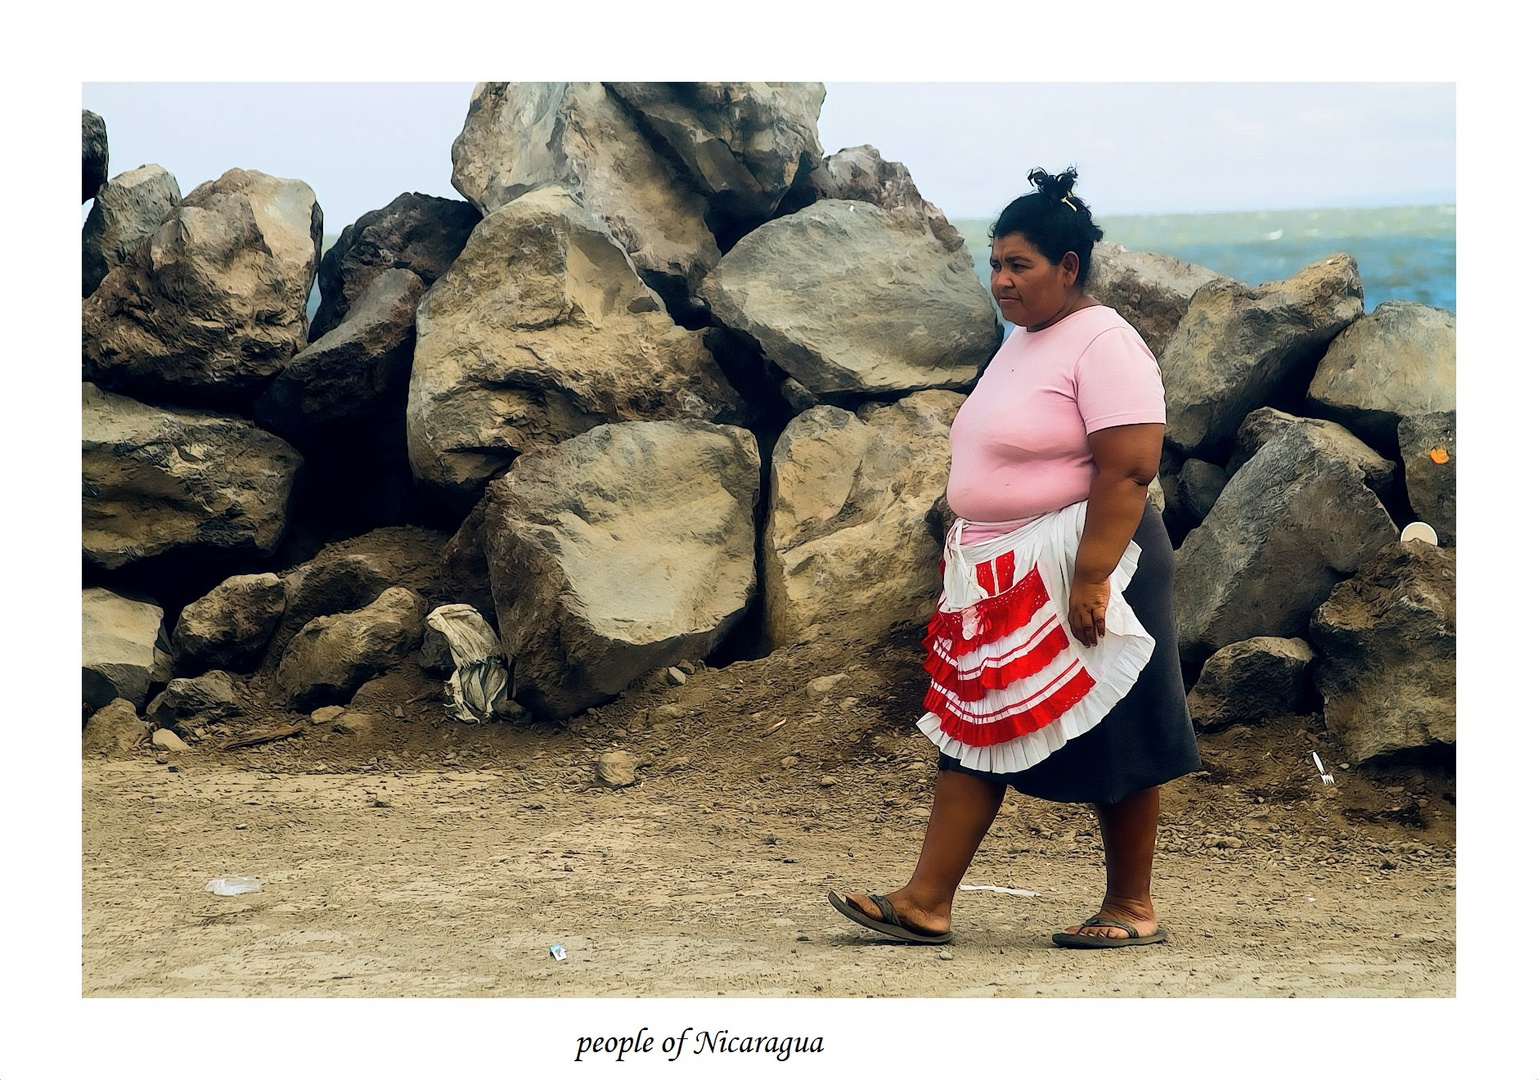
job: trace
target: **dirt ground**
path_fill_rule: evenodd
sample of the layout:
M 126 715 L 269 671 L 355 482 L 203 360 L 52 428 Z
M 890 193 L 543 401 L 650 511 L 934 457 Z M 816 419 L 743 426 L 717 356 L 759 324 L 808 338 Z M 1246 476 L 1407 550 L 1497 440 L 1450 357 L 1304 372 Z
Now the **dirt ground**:
M 692 664 L 681 687 L 661 676 L 562 728 L 532 723 L 461 724 L 445 719 L 437 682 L 409 666 L 364 687 L 343 730 L 295 715 L 249 715 L 207 731 L 186 751 L 88 752 L 83 761 L 82 993 L 86 997 L 1451 997 L 1455 995 L 1455 791 L 1442 772 L 1348 770 L 1317 715 L 1201 735 L 1206 771 L 1167 786 L 1154 892 L 1170 943 L 1101 953 L 1054 949 L 1048 935 L 1096 910 L 1103 858 L 1090 809 L 1010 797 L 963 885 L 949 947 L 892 944 L 845 921 L 825 901 L 828 889 L 890 889 L 905 881 L 924 831 L 935 756 L 911 724 L 922 687 L 916 631 L 853 657 L 800 647 L 718 669 Z M 629 750 L 639 761 L 636 784 L 615 789 L 597 780 L 594 761 L 607 750 Z M 218 876 L 258 877 L 260 891 L 225 898 L 204 889 Z M 223 750 L 224 742 L 297 723 L 301 732 L 257 746 Z M 1317 749 L 1335 778 L 1325 786 L 1309 755 Z

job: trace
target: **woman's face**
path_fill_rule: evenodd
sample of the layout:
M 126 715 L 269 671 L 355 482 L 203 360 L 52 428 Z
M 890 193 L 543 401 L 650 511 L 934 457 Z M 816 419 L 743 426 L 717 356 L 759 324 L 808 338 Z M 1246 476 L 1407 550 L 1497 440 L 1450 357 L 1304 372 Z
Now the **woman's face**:
M 1077 298 L 1074 280 L 1077 274 L 1078 260 L 1074 252 L 1066 252 L 1061 263 L 1053 264 L 1022 234 L 1013 233 L 993 239 L 990 258 L 992 294 L 1004 318 L 1027 329 L 1039 329 L 1061 317 Z

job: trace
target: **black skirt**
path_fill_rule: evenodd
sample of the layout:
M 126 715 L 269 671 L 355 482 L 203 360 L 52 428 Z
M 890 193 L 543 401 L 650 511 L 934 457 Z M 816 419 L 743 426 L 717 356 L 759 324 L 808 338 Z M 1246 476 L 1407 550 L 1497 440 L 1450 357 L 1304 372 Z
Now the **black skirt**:
M 1160 515 L 1149 502 L 1133 538 L 1141 549 L 1137 570 L 1122 595 L 1155 642 L 1155 648 L 1132 688 L 1093 729 L 1076 737 L 1031 768 L 1015 773 L 992 773 L 969 769 L 942 752 L 939 756 L 939 767 L 1005 783 L 1025 794 L 1057 802 L 1110 803 L 1202 768 L 1184 690 L 1173 610 L 1174 552 Z

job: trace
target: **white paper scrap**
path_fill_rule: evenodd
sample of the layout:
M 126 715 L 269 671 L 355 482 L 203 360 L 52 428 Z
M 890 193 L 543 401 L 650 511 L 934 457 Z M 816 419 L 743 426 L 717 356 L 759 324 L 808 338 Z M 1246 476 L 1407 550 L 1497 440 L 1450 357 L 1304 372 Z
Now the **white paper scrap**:
M 972 885 L 962 884 L 959 889 L 969 891 L 988 891 L 1027 897 L 1040 897 L 1040 893 L 1032 891 L 991 885 Z

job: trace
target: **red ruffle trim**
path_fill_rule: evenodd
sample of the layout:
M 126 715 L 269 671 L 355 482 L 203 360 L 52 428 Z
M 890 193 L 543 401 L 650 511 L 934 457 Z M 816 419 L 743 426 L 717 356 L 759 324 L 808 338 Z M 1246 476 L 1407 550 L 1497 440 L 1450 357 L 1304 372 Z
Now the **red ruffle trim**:
M 1033 565 L 1027 575 L 998 595 L 984 598 L 973 605 L 977 619 L 977 631 L 973 637 L 962 637 L 962 611 L 936 611 L 929 624 L 924 641 L 925 647 L 930 649 L 937 638 L 944 637 L 951 641 L 950 654 L 958 657 L 967 655 L 981 645 L 992 642 L 1025 624 L 1049 599 L 1040 571 Z
M 1097 683 L 1086 669 L 1081 668 L 1076 674 L 1047 698 L 1031 708 L 985 723 L 978 723 L 964 719 L 955 713 L 950 702 L 938 688 L 932 685 L 924 698 L 924 707 L 939 718 L 941 731 L 963 743 L 972 746 L 987 746 L 999 744 L 1041 729 L 1055 720 L 1085 697 Z
M 1023 654 L 1002 664 L 982 666 L 975 676 L 967 677 L 961 675 L 956 668 L 938 655 L 931 646 L 923 665 L 933 681 L 966 701 L 976 701 L 989 691 L 1002 689 L 1019 680 L 1040 672 L 1068 647 L 1069 639 L 1060 622 L 1049 624 L 1046 634 Z

